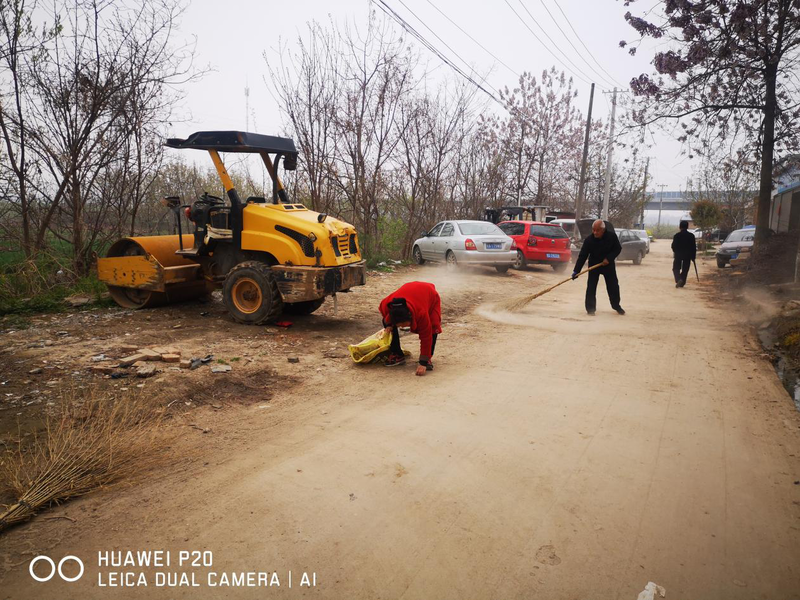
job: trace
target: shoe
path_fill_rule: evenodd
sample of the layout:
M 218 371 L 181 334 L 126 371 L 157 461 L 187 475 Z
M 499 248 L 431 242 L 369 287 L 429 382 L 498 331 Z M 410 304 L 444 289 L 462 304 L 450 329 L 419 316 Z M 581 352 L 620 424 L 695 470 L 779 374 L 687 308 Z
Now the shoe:
M 616 307 L 614 310 L 620 315 L 625 315 L 626 313 L 626 311 L 620 306 L 621 307 Z
M 685 281 L 681 280 L 675 285 L 680 288 L 681 288 L 685 286 Z
M 587 315 L 591 316 L 595 316 L 596 311 L 594 310 L 590 310 L 592 311 L 587 311 Z
M 679 282 L 676 282 L 675 287 L 677 288 L 681 287 Z
M 426 365 L 426 369 L 427 371 L 431 371 L 435 368 L 434 367 L 431 361 L 429 360 Z
M 402 365 L 406 363 L 406 357 L 403 355 L 390 355 L 385 362 L 384 366 L 390 367 Z

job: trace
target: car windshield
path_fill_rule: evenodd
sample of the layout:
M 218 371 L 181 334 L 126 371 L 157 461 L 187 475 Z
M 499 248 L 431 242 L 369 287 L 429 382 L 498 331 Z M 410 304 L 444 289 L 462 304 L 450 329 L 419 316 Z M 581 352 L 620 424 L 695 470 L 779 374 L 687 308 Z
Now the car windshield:
M 538 237 L 549 238 L 567 238 L 568 236 L 566 232 L 559 226 L 539 225 L 531 225 L 530 230 L 530 235 Z
M 752 230 L 740 230 L 730 233 L 725 240 L 725 243 L 732 242 L 753 241 L 754 237 Z
M 464 223 L 457 223 L 459 229 L 463 235 L 505 235 L 496 225 L 486 222 L 466 222 Z

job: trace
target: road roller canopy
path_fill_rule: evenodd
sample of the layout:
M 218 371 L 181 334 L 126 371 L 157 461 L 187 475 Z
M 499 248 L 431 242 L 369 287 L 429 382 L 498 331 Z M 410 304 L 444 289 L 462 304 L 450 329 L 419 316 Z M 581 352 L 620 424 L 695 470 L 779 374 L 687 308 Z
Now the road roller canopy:
M 276 153 L 284 156 L 284 167 L 291 170 L 290 165 L 296 164 L 298 152 L 292 139 L 253 133 L 237 131 L 202 131 L 191 134 L 187 139 L 168 138 L 165 145 L 172 148 L 181 149 L 193 149 L 223 152 L 250 153 Z

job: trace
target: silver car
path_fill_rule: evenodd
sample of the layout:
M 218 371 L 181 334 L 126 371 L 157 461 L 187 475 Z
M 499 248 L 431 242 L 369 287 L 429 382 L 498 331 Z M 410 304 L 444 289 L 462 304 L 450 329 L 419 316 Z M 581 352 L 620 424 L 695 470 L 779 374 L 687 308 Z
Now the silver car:
M 504 273 L 513 265 L 516 258 L 516 247 L 513 240 L 492 223 L 483 221 L 458 220 L 440 222 L 414 242 L 412 253 L 415 262 L 421 265 L 427 261 L 438 262 L 445 262 L 449 268 L 455 268 L 460 264 L 494 266 L 498 272 Z

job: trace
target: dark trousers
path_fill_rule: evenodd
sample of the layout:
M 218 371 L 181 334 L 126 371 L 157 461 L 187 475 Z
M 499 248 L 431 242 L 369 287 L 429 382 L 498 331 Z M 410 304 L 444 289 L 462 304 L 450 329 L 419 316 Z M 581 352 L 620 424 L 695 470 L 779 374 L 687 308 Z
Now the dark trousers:
M 399 333 L 397 327 L 393 327 L 391 340 L 390 347 L 390 355 L 401 355 L 403 354 L 400 343 L 400 338 Z M 431 358 L 434 353 L 437 340 L 438 334 L 434 333 L 432 337 L 431 354 Z
M 594 312 L 596 309 L 596 291 L 601 273 L 604 278 L 607 291 L 612 308 L 617 309 L 620 305 L 620 292 L 619 285 L 614 262 L 610 264 L 591 271 L 587 275 L 587 284 L 585 300 L 585 307 L 587 312 Z
M 673 261 L 673 271 L 675 282 L 677 283 L 682 280 L 685 285 L 690 270 L 691 262 L 691 258 L 681 258 L 675 257 Z

